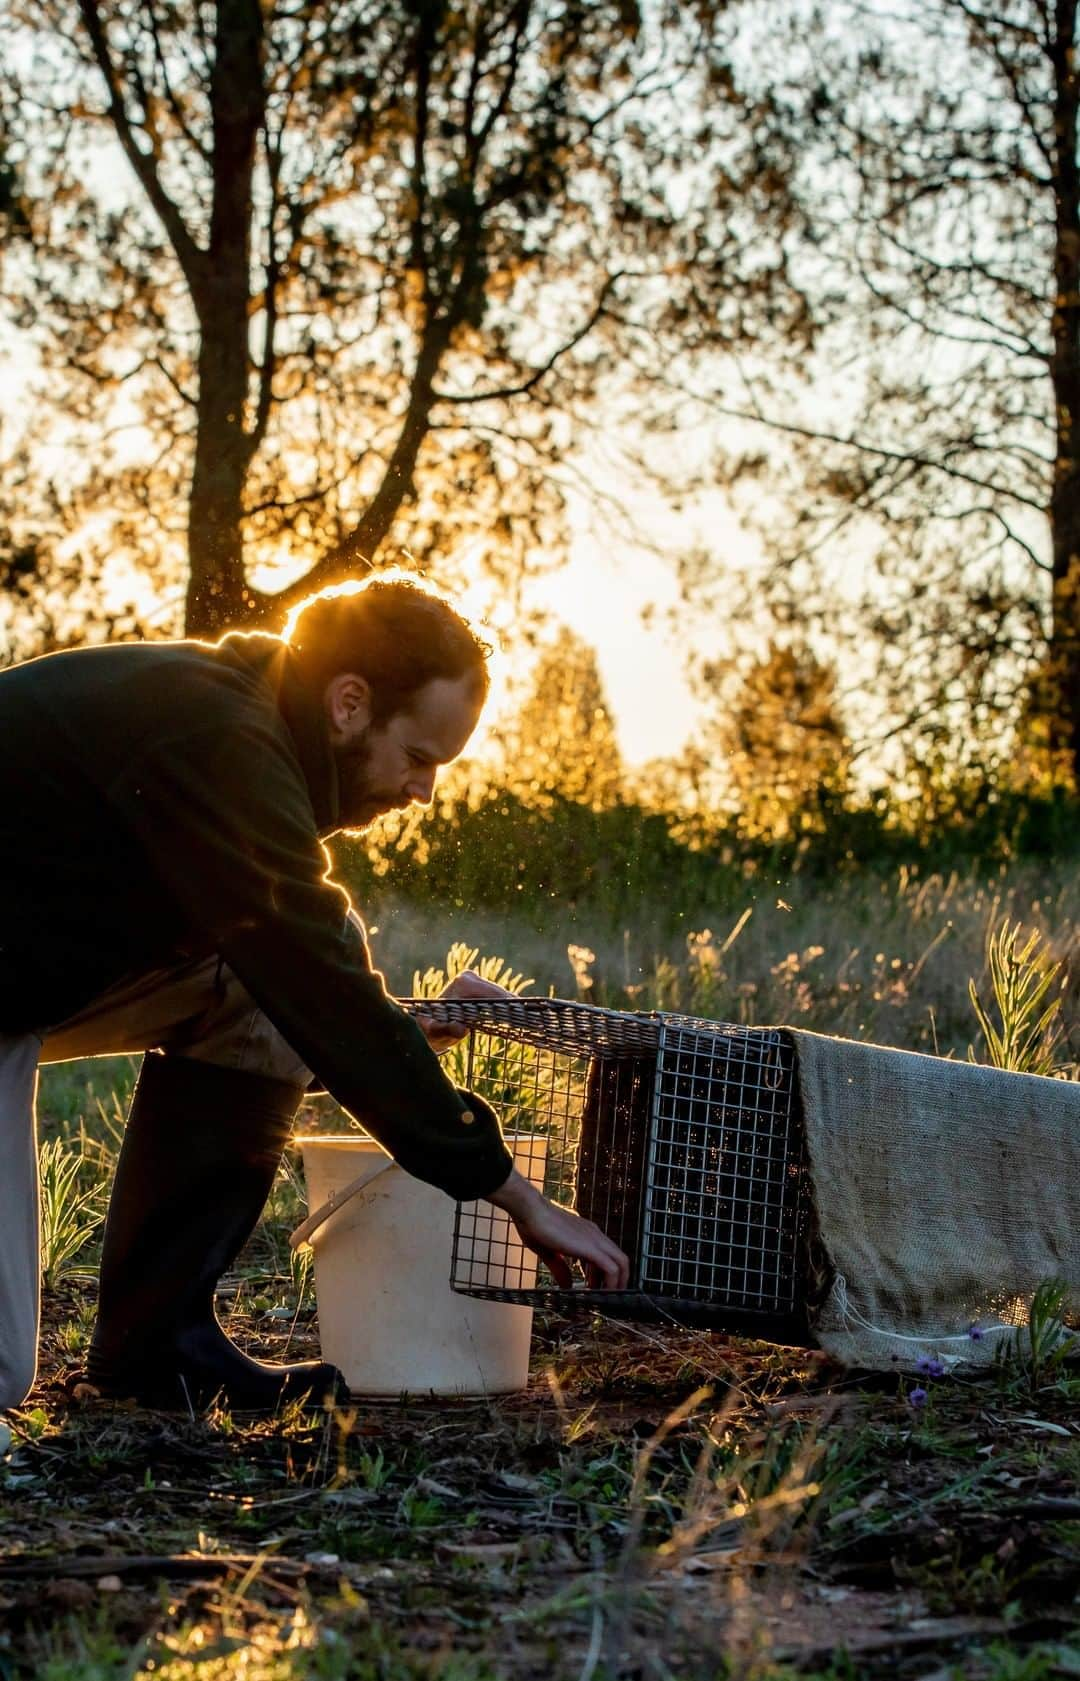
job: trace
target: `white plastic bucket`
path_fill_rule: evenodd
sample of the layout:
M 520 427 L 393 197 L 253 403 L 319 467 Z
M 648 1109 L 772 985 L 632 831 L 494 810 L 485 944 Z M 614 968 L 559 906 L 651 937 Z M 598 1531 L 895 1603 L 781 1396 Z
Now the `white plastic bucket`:
M 523 1389 L 527 1384 L 532 1321 L 532 1307 L 472 1298 L 452 1291 L 449 1283 L 455 1206 L 449 1196 L 391 1164 L 375 1141 L 359 1136 L 300 1137 L 309 1204 L 313 1209 L 337 1195 L 370 1167 L 372 1182 L 352 1196 L 311 1235 L 322 1357 L 340 1367 L 352 1392 L 370 1395 L 431 1394 L 491 1394 Z M 515 1283 L 529 1289 L 536 1280 L 536 1260 L 522 1245 L 507 1215 L 483 1203 L 477 1234 L 470 1240 L 469 1283 L 500 1283 L 511 1263 Z M 506 1138 L 519 1169 L 541 1187 L 547 1141 L 533 1135 Z

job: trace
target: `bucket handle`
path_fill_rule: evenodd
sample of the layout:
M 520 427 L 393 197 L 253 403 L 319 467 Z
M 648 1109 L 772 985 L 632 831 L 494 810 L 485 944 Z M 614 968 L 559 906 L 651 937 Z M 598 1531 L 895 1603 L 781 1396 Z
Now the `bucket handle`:
M 297 1251 L 310 1242 L 311 1237 L 330 1217 L 361 1191 L 396 1163 L 389 1158 L 374 1169 L 359 1175 L 339 1190 L 332 1193 L 329 1198 L 306 1218 L 289 1236 L 290 1249 Z

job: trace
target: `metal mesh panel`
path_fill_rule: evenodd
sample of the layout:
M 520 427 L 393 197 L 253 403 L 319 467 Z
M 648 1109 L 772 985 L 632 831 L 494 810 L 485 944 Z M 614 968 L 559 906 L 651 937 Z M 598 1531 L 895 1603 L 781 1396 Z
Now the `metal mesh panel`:
M 638 1051 L 654 1052 L 660 1039 L 657 1015 L 616 1011 L 559 999 L 515 998 L 482 1001 L 407 999 L 400 1001 L 412 1013 L 429 1015 L 437 1021 L 484 1029 L 502 1037 L 535 1045 L 544 1050 L 625 1055 Z
M 779 1030 L 736 1028 L 673 1014 L 633 1015 L 557 1000 L 407 1001 L 407 1008 L 471 1028 L 467 1057 L 454 1074 L 496 1107 L 519 1170 L 549 1196 L 593 1220 L 631 1257 L 631 1289 L 621 1292 L 558 1287 L 547 1268 L 521 1246 L 508 1216 L 483 1200 L 458 1207 L 451 1280 L 454 1287 L 487 1298 L 558 1306 L 594 1306 L 624 1318 L 679 1320 L 795 1337 L 804 1305 L 807 1178 L 792 1042 Z
M 802 1155 L 794 1114 L 794 1048 L 789 1038 L 780 1031 L 685 1027 L 676 1019 L 662 1023 L 645 1185 L 640 1280 L 643 1288 L 682 1298 L 717 1301 L 744 1308 L 780 1312 L 795 1308 L 795 1270 Z
M 498 1111 L 506 1140 L 520 1172 L 552 1199 L 569 1204 L 573 1200 L 574 1160 L 588 1062 L 586 1058 L 539 1047 L 535 1042 L 476 1031 L 470 1039 L 464 1084 L 483 1095 Z M 451 1283 L 472 1293 L 535 1289 L 538 1283 L 538 1261 L 520 1245 L 508 1216 L 483 1199 L 458 1206 Z M 547 1267 L 539 1267 L 540 1275 L 552 1285 Z
M 637 1260 L 641 1235 L 644 1188 L 656 1070 L 656 1055 L 615 1060 L 594 1056 L 589 1068 L 578 1133 L 573 1204 L 578 1212 L 594 1221 L 630 1256 L 632 1263 Z

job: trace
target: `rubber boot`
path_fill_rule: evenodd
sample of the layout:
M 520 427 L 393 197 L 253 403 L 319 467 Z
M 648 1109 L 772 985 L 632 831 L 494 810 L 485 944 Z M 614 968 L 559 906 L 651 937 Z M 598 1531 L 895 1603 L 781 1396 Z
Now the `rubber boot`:
M 217 1398 L 232 1409 L 271 1411 L 300 1398 L 317 1407 L 329 1397 L 343 1400 L 348 1392 L 338 1368 L 320 1361 L 280 1367 L 249 1358 L 224 1333 L 214 1311 L 214 1290 L 257 1223 L 289 1136 L 301 1089 L 286 1082 L 193 1059 L 154 1053 L 145 1055 L 122 1143 L 104 1234 L 97 1322 L 87 1360 L 87 1380 L 103 1395 L 131 1397 L 146 1406 L 202 1410 Z

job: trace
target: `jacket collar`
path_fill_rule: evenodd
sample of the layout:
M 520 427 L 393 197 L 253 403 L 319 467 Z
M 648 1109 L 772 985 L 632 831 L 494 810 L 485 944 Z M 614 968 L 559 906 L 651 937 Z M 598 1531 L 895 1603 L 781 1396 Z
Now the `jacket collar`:
M 339 788 L 336 763 L 329 741 L 321 706 L 301 682 L 292 650 L 280 638 L 266 634 L 232 632 L 223 637 L 219 645 L 231 655 L 257 671 L 268 682 L 279 710 L 292 738 L 309 793 L 319 836 L 330 834 L 340 828 Z

